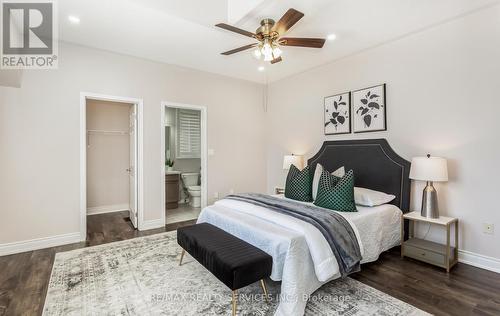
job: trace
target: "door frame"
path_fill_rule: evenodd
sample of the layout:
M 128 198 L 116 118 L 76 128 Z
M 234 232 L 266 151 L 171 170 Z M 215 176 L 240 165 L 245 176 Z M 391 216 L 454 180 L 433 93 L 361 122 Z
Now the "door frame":
M 87 173 L 87 147 L 86 106 L 87 100 L 107 101 L 133 104 L 136 106 L 137 124 L 137 159 L 136 163 L 137 181 L 137 202 L 138 230 L 142 228 L 144 221 L 144 216 L 143 211 L 144 207 L 143 190 L 143 105 L 143 99 L 107 95 L 88 92 L 81 92 L 80 95 L 80 237 L 81 241 L 85 241 L 87 232 Z
M 208 192 L 207 188 L 208 182 L 207 178 L 208 174 L 208 164 L 207 160 L 208 154 L 208 142 L 207 131 L 208 131 L 207 107 L 203 105 L 198 105 L 179 103 L 175 102 L 161 101 L 161 151 L 160 155 L 161 159 L 161 166 L 160 171 L 161 179 L 161 185 L 162 205 L 164 210 L 162 213 L 163 222 L 166 223 L 166 214 L 165 209 L 166 201 L 165 176 L 166 172 L 165 163 L 165 122 L 166 124 L 165 115 L 165 111 L 166 107 L 181 109 L 199 110 L 201 114 L 201 181 L 201 207 L 202 209 L 207 206 L 207 199 L 208 201 L 207 192 Z

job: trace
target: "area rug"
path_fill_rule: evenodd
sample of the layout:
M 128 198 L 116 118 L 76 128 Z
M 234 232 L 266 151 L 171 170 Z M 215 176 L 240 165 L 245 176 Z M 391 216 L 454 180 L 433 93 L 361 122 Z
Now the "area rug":
M 176 232 L 165 233 L 66 252 L 56 254 L 43 312 L 44 316 L 61 315 L 231 315 L 231 291 L 190 256 L 185 257 L 183 265 L 179 266 L 180 249 L 176 242 Z M 306 315 L 382 315 L 386 316 L 401 315 L 429 315 L 412 306 L 350 278 L 330 282 L 314 293 L 307 304 Z M 268 290 L 273 298 L 268 302 L 264 301 L 258 282 L 239 291 L 238 315 L 273 315 L 278 303 L 280 283 L 267 280 Z

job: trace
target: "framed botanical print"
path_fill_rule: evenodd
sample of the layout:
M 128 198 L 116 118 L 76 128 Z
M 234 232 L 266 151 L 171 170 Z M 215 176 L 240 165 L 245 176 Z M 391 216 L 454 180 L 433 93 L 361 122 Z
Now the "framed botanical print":
M 380 85 L 358 90 L 352 92 L 352 102 L 353 124 L 354 133 L 372 132 L 379 131 L 383 131 L 387 130 L 386 109 L 386 84 L 382 84 Z
M 350 92 L 346 92 L 341 94 L 325 97 L 324 102 L 324 131 L 325 135 L 329 135 L 346 134 L 351 133 L 351 119 Z

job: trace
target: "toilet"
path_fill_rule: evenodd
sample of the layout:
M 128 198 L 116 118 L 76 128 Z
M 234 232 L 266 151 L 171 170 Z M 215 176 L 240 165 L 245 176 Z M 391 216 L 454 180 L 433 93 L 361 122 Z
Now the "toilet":
M 199 183 L 200 173 L 182 173 L 181 176 L 185 187 L 187 188 L 189 196 L 189 205 L 193 207 L 201 207 L 201 186 L 197 183 Z

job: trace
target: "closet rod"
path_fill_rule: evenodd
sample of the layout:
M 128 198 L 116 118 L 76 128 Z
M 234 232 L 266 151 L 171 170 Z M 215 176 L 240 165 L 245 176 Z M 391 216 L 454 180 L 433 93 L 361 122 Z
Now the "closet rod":
M 110 134 L 128 135 L 130 134 L 129 131 L 125 131 L 109 130 L 87 130 L 87 133 L 93 133 Z

